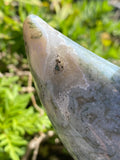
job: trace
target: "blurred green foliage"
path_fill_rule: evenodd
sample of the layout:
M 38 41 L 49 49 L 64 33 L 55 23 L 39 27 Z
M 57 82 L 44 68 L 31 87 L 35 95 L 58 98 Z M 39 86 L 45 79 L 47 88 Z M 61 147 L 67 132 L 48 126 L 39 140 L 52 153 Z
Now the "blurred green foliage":
M 34 107 L 30 106 L 27 108 L 30 98 L 31 95 L 27 93 L 21 94 L 19 93 L 21 89 L 21 87 L 17 84 L 15 83 L 18 81 L 18 77 L 5 78 L 5 77 L 0 79 L 0 159 L 4 160 L 6 155 L 7 160 L 11 158 L 11 159 L 15 160 L 19 160 L 19 157 L 23 155 L 25 152 L 26 146 L 28 142 L 30 139 L 30 135 L 32 135 L 35 133 L 41 132 L 45 132 L 49 129 L 51 128 L 51 124 L 46 114 L 41 115 L 34 110 Z
M 5 78 L 4 76 L 0 78 L 0 159 L 5 160 L 19 160 L 21 156 L 25 153 L 27 144 L 35 133 L 42 132 L 47 132 L 51 128 L 51 124 L 47 117 L 45 113 L 41 117 L 34 109 L 30 104 L 30 94 L 21 92 L 21 87 L 27 85 L 26 80 L 16 78 L 15 73 L 8 67 L 10 63 L 16 67 L 21 69 L 23 65 L 27 63 L 25 53 L 23 37 L 22 29 L 23 23 L 26 17 L 30 14 L 36 14 L 42 18 L 53 27 L 83 46 L 94 52 L 99 55 L 107 59 L 120 59 L 120 20 L 117 18 L 115 10 L 112 6 L 108 5 L 108 0 L 40 0 L 0 0 L 0 71 L 4 75 L 7 71 L 13 74 L 13 78 Z
M 120 49 L 119 44 L 120 40 L 119 35 L 120 37 L 120 21 L 114 17 L 113 7 L 109 6 L 107 0 L 81 0 L 77 1 L 71 0 L 49 0 L 45 1 L 35 0 L 34 1 L 30 0 L 22 0 L 18 1 L 12 0 L 0 0 L 0 20 L 1 18 L 0 25 L 0 51 L 3 51 L 13 53 L 15 52 L 24 54 L 24 45 L 22 32 L 22 28 L 23 22 L 27 15 L 31 14 L 35 14 L 39 16 L 49 23 L 52 26 L 83 46 L 105 58 L 119 58 L 120 54 Z

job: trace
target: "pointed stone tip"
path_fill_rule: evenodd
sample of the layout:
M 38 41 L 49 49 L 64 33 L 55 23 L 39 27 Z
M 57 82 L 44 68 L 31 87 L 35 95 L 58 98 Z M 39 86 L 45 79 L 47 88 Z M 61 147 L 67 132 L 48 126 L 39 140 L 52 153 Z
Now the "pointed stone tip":
M 28 43 L 27 44 L 31 47 L 32 45 L 34 48 L 34 45 L 37 44 L 38 44 L 39 47 L 38 41 L 40 43 L 41 43 L 43 42 L 39 41 L 41 38 L 45 38 L 46 34 L 47 36 L 46 27 L 47 25 L 46 24 L 42 19 L 35 15 L 32 14 L 28 16 L 25 20 L 23 26 L 23 33 L 24 41 Z M 34 44 L 32 43 L 35 43 L 35 44 Z
M 36 15 L 32 14 L 31 14 L 27 16 L 24 22 L 25 25 L 26 21 L 31 20 L 32 21 L 38 18 L 41 19 L 41 18 Z
M 28 37 L 35 38 L 40 38 L 41 35 L 42 37 L 42 32 L 40 32 L 42 25 L 41 21 L 44 21 L 37 16 L 35 15 L 29 15 L 25 20 L 23 26 L 23 34 L 24 38 Z M 38 32 L 39 29 L 39 34 Z
M 44 72 L 44 68 L 45 60 L 47 55 L 46 54 L 47 36 L 48 35 L 47 30 L 47 25 L 42 19 L 37 16 L 33 15 L 29 15 L 24 22 L 23 27 L 23 37 L 24 37 L 26 53 L 28 58 L 29 63 L 32 69 L 33 68 L 41 77 L 42 80 L 43 78 Z
M 28 16 L 27 17 L 24 22 L 23 26 L 23 30 L 25 25 L 26 27 L 26 23 L 30 24 L 33 25 L 31 24 L 37 25 L 35 26 L 39 28 L 43 26 L 41 25 L 47 24 L 43 19 L 33 14 L 32 14 Z M 32 27 L 31 25 L 30 27 Z

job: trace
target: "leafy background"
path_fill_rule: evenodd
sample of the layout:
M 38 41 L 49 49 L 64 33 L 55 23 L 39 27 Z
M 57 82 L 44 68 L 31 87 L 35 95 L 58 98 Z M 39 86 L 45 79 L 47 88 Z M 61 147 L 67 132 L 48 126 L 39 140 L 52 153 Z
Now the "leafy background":
M 120 16 L 120 11 L 109 5 L 107 0 L 37 0 L 0 0 L 0 159 L 5 160 L 36 160 L 40 159 L 45 160 L 72 160 L 60 142 L 40 102 L 39 102 L 29 70 L 25 53 L 22 29 L 25 18 L 30 14 L 35 14 L 41 17 L 49 24 L 81 45 L 96 53 L 100 56 L 113 62 L 119 65 L 120 53 Z

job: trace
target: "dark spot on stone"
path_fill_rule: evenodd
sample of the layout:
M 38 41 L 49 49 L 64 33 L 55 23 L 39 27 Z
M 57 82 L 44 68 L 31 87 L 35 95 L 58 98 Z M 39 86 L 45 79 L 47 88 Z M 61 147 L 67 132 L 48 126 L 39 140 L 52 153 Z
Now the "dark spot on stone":
M 93 113 L 92 113 L 88 115 L 87 116 L 87 117 L 90 123 L 93 123 L 97 117 L 97 115 Z
M 56 59 L 56 63 L 60 63 L 62 62 L 58 59 Z
M 28 20 L 29 28 L 36 28 L 35 24 L 29 21 Z
M 56 64 L 54 69 L 56 70 L 54 71 L 55 73 L 56 74 L 60 72 L 61 71 L 63 71 L 63 67 L 64 68 L 60 60 L 59 61 L 59 56 L 57 54 Z
M 76 99 L 80 107 L 81 106 L 85 104 L 88 103 L 96 102 L 95 101 L 94 97 L 89 98 L 81 97 L 77 97 Z
M 57 64 L 56 63 L 55 69 L 56 71 L 60 71 L 59 65 Z
M 31 39 L 38 39 L 42 36 L 42 32 L 40 31 L 37 32 L 33 34 L 31 34 Z

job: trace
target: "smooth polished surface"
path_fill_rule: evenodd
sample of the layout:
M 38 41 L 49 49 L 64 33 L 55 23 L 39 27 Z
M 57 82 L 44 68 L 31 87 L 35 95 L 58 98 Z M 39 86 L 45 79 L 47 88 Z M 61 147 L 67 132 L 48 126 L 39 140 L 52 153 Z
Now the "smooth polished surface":
M 27 55 L 30 66 L 31 71 L 34 79 L 38 94 L 42 103 L 46 109 L 46 111 L 52 123 L 64 145 L 75 160 L 120 160 L 120 68 L 117 66 L 103 59 L 69 39 L 51 27 L 45 22 L 37 16 L 31 15 L 24 21 L 23 31 L 26 50 Z

